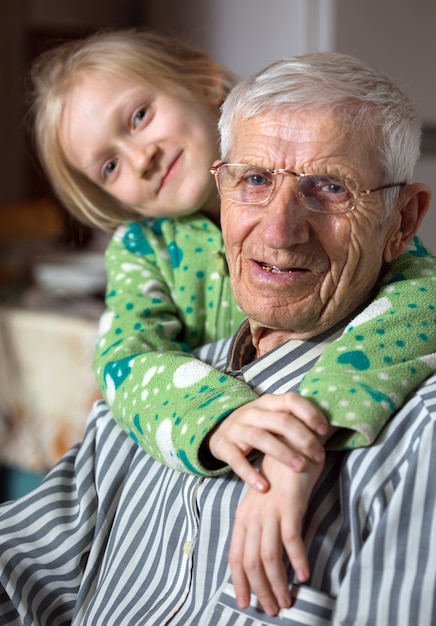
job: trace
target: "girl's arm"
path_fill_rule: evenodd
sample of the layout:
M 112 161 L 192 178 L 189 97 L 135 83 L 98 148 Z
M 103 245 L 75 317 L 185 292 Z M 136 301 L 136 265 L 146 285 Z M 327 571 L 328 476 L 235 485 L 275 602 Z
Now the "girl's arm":
M 327 449 L 348 449 L 372 444 L 383 427 L 412 391 L 436 369 L 436 259 L 416 237 L 407 251 L 389 266 L 389 273 L 385 275 L 375 300 L 347 326 L 342 336 L 327 347 L 313 368 L 307 373 L 300 386 L 299 392 L 316 403 L 326 415 L 331 425 L 341 429 L 328 443 Z
M 231 296 L 230 284 L 222 254 L 221 232 L 204 217 L 198 217 L 177 221 L 166 219 L 131 223 L 118 229 L 107 249 L 106 258 L 108 281 L 105 312 L 102 316 L 94 361 L 94 367 L 99 387 L 117 422 L 149 453 L 158 460 L 180 471 L 203 474 L 213 474 L 226 469 L 207 471 L 199 459 L 200 445 L 209 431 L 234 409 L 257 398 L 257 394 L 241 381 L 229 376 L 194 358 L 191 348 L 231 334 L 244 317 Z

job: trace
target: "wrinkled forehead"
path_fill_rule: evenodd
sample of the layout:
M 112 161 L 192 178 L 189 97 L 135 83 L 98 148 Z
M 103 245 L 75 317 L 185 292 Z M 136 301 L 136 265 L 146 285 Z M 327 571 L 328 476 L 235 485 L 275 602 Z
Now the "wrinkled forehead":
M 283 108 L 267 110 L 259 114 L 246 118 L 240 114 L 234 118 L 231 129 L 231 144 L 229 160 L 234 162 L 251 161 L 257 157 L 272 160 L 275 167 L 285 167 L 284 163 L 288 157 L 306 160 L 321 158 L 338 157 L 343 160 L 351 157 L 354 162 L 361 161 L 366 162 L 374 159 L 375 150 L 362 130 L 328 112 L 315 110 L 308 111 Z

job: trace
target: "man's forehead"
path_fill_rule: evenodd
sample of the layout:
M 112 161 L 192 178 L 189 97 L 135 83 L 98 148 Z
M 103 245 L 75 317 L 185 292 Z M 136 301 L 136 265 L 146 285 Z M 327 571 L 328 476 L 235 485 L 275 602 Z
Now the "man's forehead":
M 322 147 L 327 150 L 331 148 L 335 153 L 338 145 L 349 143 L 351 138 L 350 130 L 343 127 L 335 117 L 319 111 L 303 112 L 297 112 L 278 110 L 274 110 L 247 118 L 240 117 L 235 120 L 232 130 L 232 156 L 242 152 L 250 152 L 259 153 L 263 150 L 270 151 L 288 150 L 291 145 L 295 147 L 301 146 L 305 149 L 312 147 Z

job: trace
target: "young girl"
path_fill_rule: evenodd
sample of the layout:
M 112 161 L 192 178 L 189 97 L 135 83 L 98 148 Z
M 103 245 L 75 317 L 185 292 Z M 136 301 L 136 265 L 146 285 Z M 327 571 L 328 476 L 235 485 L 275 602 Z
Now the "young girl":
M 330 434 L 317 407 L 296 393 L 260 397 L 240 380 L 222 374 L 193 356 L 194 347 L 231 335 L 244 317 L 232 298 L 219 225 L 219 202 L 209 168 L 218 155 L 216 127 L 219 108 L 233 81 L 229 73 L 201 52 L 176 41 L 135 31 L 96 34 L 81 41 L 68 43 L 42 56 L 33 71 L 36 142 L 42 162 L 60 200 L 78 217 L 100 227 L 116 230 L 106 252 L 108 286 L 95 357 L 95 373 L 102 393 L 118 423 L 152 456 L 176 470 L 207 475 L 229 470 L 228 465 L 259 492 L 269 488 L 263 476 L 254 470 L 245 457 L 255 448 L 298 470 L 323 458 L 318 435 L 325 439 Z M 405 396 L 432 372 L 430 364 L 416 356 L 418 346 L 399 345 L 397 334 L 387 323 L 384 343 L 393 346 L 390 356 L 395 376 L 387 382 L 383 374 L 388 365 L 380 351 L 380 362 L 367 370 L 353 363 L 360 342 L 375 342 L 380 321 L 373 308 L 365 321 L 359 320 L 359 333 L 347 332 L 335 341 L 305 378 L 303 392 L 328 410 L 331 425 L 340 428 L 339 448 L 370 444 Z M 434 275 L 434 263 L 421 246 L 398 260 L 396 297 L 407 299 L 407 278 L 421 280 L 422 266 Z M 350 371 L 358 371 L 364 384 L 364 413 L 351 416 L 348 407 Z M 309 576 L 302 543 L 289 558 L 301 581 Z M 238 437 L 226 436 L 219 439 L 220 425 L 227 416 L 240 425 Z M 436 350 L 431 332 L 417 356 L 425 356 Z M 416 310 L 422 322 L 434 324 L 434 312 Z M 391 287 L 383 288 L 377 300 L 389 299 Z M 334 386 L 336 390 L 328 405 L 324 394 Z M 329 365 L 328 378 L 323 371 L 323 357 Z M 220 441 L 210 453 L 208 442 Z M 319 462 L 312 479 L 319 474 Z

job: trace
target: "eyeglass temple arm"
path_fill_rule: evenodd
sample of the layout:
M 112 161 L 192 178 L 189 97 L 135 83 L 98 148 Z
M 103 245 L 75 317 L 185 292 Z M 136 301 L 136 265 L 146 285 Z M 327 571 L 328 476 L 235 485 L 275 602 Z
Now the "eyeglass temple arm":
M 372 189 L 368 190 L 362 190 L 358 193 L 363 194 L 367 194 L 386 189 L 398 186 L 402 187 L 407 185 L 407 182 L 402 181 L 402 182 L 388 184 L 382 185 Z

